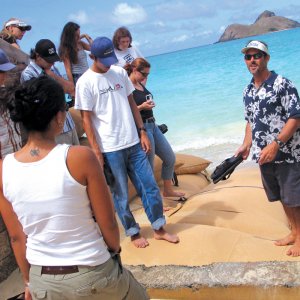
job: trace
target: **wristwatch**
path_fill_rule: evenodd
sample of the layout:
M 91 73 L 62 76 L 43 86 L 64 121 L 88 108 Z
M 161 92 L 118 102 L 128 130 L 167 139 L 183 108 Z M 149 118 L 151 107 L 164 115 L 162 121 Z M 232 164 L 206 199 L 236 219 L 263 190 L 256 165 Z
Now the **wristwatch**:
M 276 137 L 275 136 L 274 140 L 279 146 L 281 149 L 285 144 L 285 143 L 281 141 Z
M 137 129 L 140 131 L 145 131 L 146 133 L 146 128 L 145 127 L 141 127 Z

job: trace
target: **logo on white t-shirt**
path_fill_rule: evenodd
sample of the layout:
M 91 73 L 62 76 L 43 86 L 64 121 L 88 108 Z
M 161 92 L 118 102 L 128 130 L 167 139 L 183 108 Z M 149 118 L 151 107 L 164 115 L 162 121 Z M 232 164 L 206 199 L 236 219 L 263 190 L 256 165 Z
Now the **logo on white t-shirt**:
M 111 92 L 115 92 L 123 88 L 124 87 L 120 84 L 117 84 L 113 87 L 111 87 L 111 86 L 107 88 L 99 90 L 100 94 L 103 94 Z

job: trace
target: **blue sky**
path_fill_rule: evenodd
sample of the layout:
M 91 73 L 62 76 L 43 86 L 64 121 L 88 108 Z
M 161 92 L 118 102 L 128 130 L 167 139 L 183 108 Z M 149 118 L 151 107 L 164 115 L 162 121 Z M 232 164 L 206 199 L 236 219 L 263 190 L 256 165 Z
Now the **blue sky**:
M 92 0 L 51 0 L 47 1 L 37 0 L 14 0 L 13 3 L 6 1 L 2 1 L 0 14 L 2 24 L 11 17 L 17 17 L 32 25 L 32 30 L 27 32 L 20 44 L 21 48 L 28 53 L 38 40 L 42 38 L 49 38 L 58 46 L 60 34 L 64 25 L 69 21 L 77 22 L 81 27 L 81 33 L 85 32 L 93 37 L 102 36 L 112 37 L 114 30 L 120 26 L 127 26 L 132 33 L 134 42 L 145 56 L 159 54 L 212 43 L 217 41 L 227 26 L 233 23 L 248 24 L 253 23 L 259 14 L 266 10 L 273 11 L 276 15 L 290 18 L 300 22 L 300 5 L 296 1 L 284 0 L 197 0 L 168 0 L 120 1 L 112 0 L 108 1 Z

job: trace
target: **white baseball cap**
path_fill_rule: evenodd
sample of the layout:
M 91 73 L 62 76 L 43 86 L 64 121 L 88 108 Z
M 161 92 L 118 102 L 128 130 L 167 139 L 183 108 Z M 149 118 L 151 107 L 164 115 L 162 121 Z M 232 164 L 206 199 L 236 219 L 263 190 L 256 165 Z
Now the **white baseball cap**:
M 29 25 L 22 21 L 18 19 L 13 19 L 15 20 L 8 21 L 5 25 L 5 27 L 14 26 L 20 27 L 27 31 L 31 30 L 31 25 Z
M 269 53 L 268 46 L 264 43 L 260 41 L 255 40 L 248 42 L 246 46 L 240 51 L 245 54 L 249 49 L 257 49 L 267 54 L 267 55 L 271 55 Z

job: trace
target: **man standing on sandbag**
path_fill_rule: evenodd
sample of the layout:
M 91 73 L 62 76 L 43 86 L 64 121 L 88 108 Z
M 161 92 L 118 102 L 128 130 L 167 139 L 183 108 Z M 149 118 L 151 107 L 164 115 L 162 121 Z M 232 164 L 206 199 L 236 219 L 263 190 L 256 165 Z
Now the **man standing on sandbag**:
M 140 228 L 129 208 L 128 197 L 128 175 L 142 200 L 145 211 L 154 231 L 154 238 L 161 239 L 174 243 L 179 241 L 178 237 L 165 231 L 164 226 L 166 222 L 163 212 L 162 199 L 146 154 L 150 149 L 150 143 L 139 112 L 132 95 L 134 88 L 125 70 L 117 66 L 113 66 L 117 61 L 111 40 L 105 37 L 97 37 L 91 45 L 91 57 L 94 61 L 91 67 L 77 80 L 75 98 L 75 108 L 81 111 L 84 128 L 91 146 L 98 158 L 102 167 L 107 164 L 110 168 L 115 179 L 110 185 L 116 210 L 125 230 L 126 235 L 131 237 L 133 244 L 140 249 L 146 247 L 150 244 L 140 233 Z

